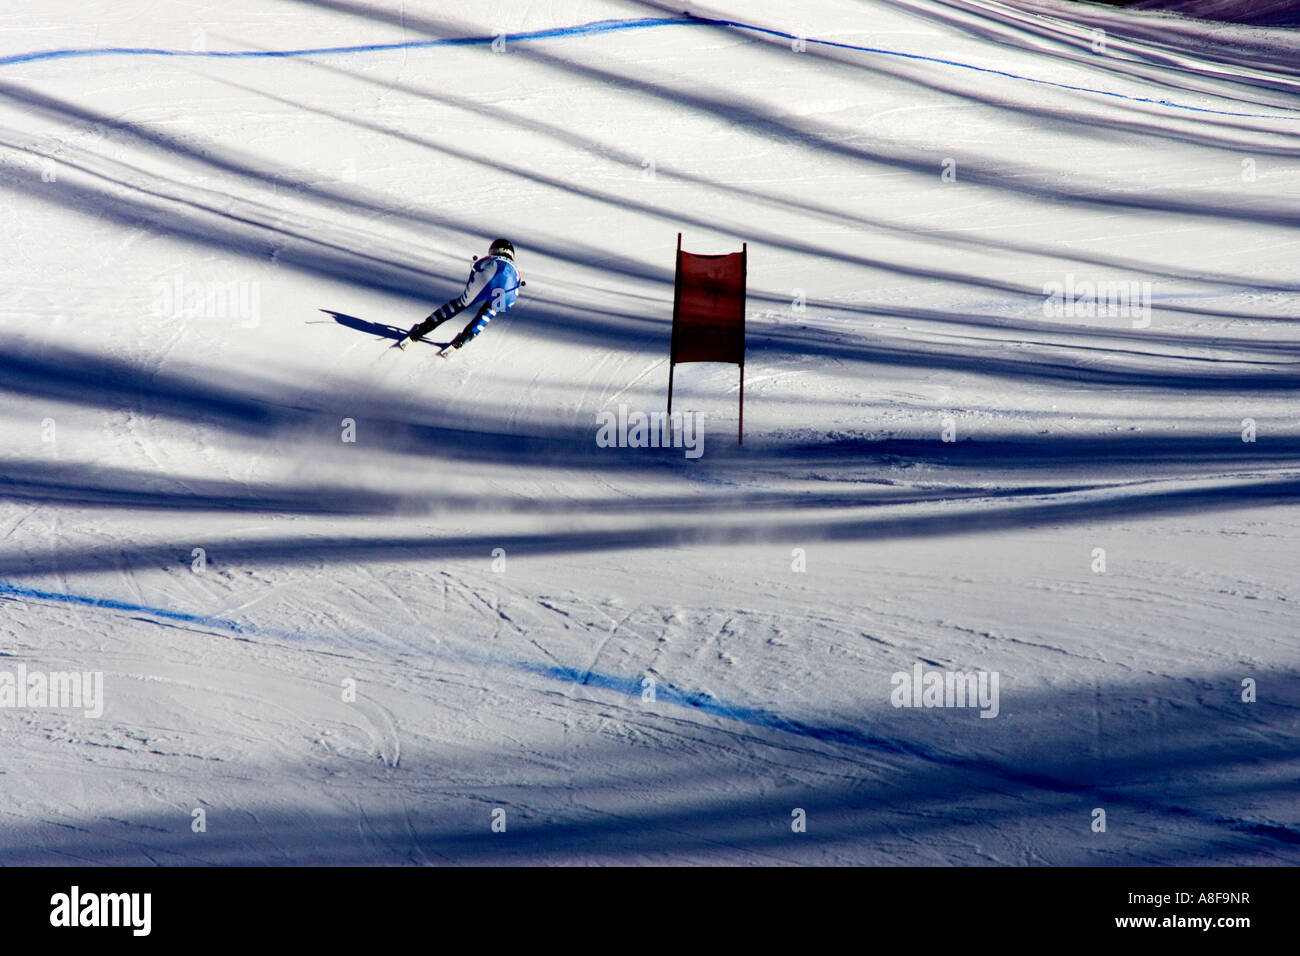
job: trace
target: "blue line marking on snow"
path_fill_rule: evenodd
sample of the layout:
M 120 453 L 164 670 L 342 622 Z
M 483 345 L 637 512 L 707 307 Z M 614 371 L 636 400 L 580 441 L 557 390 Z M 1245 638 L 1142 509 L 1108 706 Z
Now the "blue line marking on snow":
M 789 719 L 768 710 L 729 703 L 705 691 L 686 691 L 667 682 L 659 682 L 654 693 L 657 700 L 758 727 L 785 732 L 825 742 L 894 753 L 927 756 L 923 751 L 871 736 L 851 728 L 820 727 Z M 174 611 L 150 605 L 31 588 L 0 581 L 0 599 L 12 598 L 139 614 L 226 631 L 236 634 L 294 640 L 294 635 L 269 630 L 223 618 Z M 641 679 L 616 676 L 577 668 L 537 663 L 471 651 L 443 647 L 444 656 L 475 663 L 502 666 L 520 672 L 570 685 L 589 686 L 639 698 L 642 692 Z
M 251 629 L 229 620 L 185 613 L 110 599 L 90 597 L 28 588 L 0 581 L 0 597 L 10 597 L 68 604 L 77 606 L 92 607 L 148 614 L 159 618 L 222 628 L 239 634 L 252 633 Z
M 785 32 L 729 20 L 712 20 L 694 16 L 693 21 L 762 33 L 789 40 L 802 39 L 805 43 L 841 49 L 877 54 L 944 65 L 1071 91 L 1089 93 L 1117 98 L 1133 102 L 1145 103 L 1190 111 L 1237 117 L 1297 120 L 1300 116 L 1238 112 L 1193 106 L 1162 99 L 1143 97 L 1041 79 L 1029 76 L 948 59 L 839 42 L 800 37 Z
M 820 727 L 789 719 L 767 710 L 728 703 L 706 691 L 688 692 L 667 683 L 660 683 L 655 689 L 655 701 L 675 704 L 754 726 L 786 732 L 822 741 L 893 753 L 927 756 L 922 750 L 871 736 L 851 728 Z M 563 682 L 603 688 L 637 698 L 642 694 L 641 679 L 618 677 L 555 665 L 544 665 L 525 662 L 499 661 L 516 669 Z
M 506 34 L 334 47 L 308 48 L 276 51 L 272 50 L 218 51 L 171 50 L 155 48 L 98 48 L 50 50 L 0 57 L 0 66 L 17 63 L 78 57 L 120 55 L 201 58 L 289 58 L 316 55 L 357 53 L 420 49 L 454 46 L 490 45 L 499 39 L 514 42 L 586 35 L 609 32 L 674 25 L 691 25 L 693 20 L 674 18 L 638 18 L 601 20 L 573 26 Z
M 120 47 L 46 50 L 0 57 L 0 67 L 21 63 L 82 57 L 123 55 L 136 56 L 263 59 L 434 48 L 438 47 L 488 45 L 500 40 L 518 42 L 590 35 L 630 30 L 671 26 L 711 26 L 750 31 L 788 40 L 799 40 L 812 45 L 919 61 L 984 73 L 1074 92 L 1087 93 L 1186 111 L 1233 117 L 1300 121 L 1300 116 L 1222 110 L 1052 81 L 949 59 L 808 37 L 747 23 L 688 15 L 682 18 L 607 19 L 572 26 L 505 34 L 390 43 L 286 50 L 196 51 Z
M 1055 779 L 1035 772 L 1023 772 L 975 758 L 941 754 L 926 747 L 877 737 L 853 728 L 818 726 L 791 719 L 763 709 L 732 705 L 706 692 L 687 693 L 666 683 L 656 690 L 656 699 L 754 726 L 782 732 L 821 742 L 884 753 L 914 757 L 955 768 L 995 774 L 1020 785 L 1065 794 L 1094 794 L 1108 799 L 1155 807 L 1165 812 L 1198 817 L 1208 823 L 1259 835 L 1263 825 L 1240 821 L 1226 821 L 1220 816 L 1178 806 L 1167 807 L 1108 788 Z M 292 640 L 294 635 L 276 633 L 222 618 L 178 612 L 147 605 L 23 587 L 0 580 L 0 601 L 7 597 L 146 614 L 157 618 L 186 622 L 242 634 L 256 634 Z M 556 665 L 548 665 L 453 649 L 447 656 L 480 663 L 492 664 L 569 684 L 596 687 L 639 698 L 641 681 Z M 1262 833 L 1291 844 L 1298 839 L 1289 829 L 1269 827 Z

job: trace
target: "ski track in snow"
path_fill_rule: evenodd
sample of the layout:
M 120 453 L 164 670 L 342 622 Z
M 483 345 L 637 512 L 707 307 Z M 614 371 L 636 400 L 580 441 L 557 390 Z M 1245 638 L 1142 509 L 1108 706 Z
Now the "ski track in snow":
M 658 695 L 661 701 L 763 730 L 772 730 L 851 751 L 864 750 L 872 754 L 916 757 L 952 771 L 1001 780 L 1039 790 L 1075 795 L 1180 817 L 1199 817 L 1209 825 L 1226 824 L 1233 830 L 1254 835 L 1265 833 L 1282 845 L 1300 844 L 1300 830 L 1245 820 L 1225 820 L 1209 813 L 1161 799 L 1135 798 L 1130 792 L 1080 786 L 1036 774 L 1024 774 L 992 762 L 946 754 L 875 736 L 853 728 L 819 727 L 756 708 L 727 702 L 706 691 L 689 691 L 668 684 Z M 615 632 L 631 617 L 631 613 L 618 620 L 605 615 L 613 626 L 595 648 L 587 667 L 570 668 L 495 657 L 464 649 L 439 648 L 440 653 L 461 661 L 486 664 L 553 681 L 568 688 L 566 698 L 583 688 L 600 688 L 628 698 L 639 698 L 643 687 L 639 680 L 594 671 L 594 667 Z M 152 615 L 243 635 L 254 635 L 284 642 L 301 642 L 305 636 L 277 634 L 228 621 L 83 596 L 56 594 L 0 583 L 0 595 Z M 397 768 L 400 763 L 400 737 L 392 714 L 382 707 L 371 705 L 379 717 L 371 720 L 375 748 L 386 766 Z M 1060 648 L 1014 640 L 1009 641 L 1069 654 Z M 763 739 L 762 746 L 792 749 L 771 739 Z M 241 676 L 231 673 L 228 685 L 238 684 Z M 750 752 L 743 757 L 747 761 L 756 756 Z M 498 606 L 493 614 L 504 618 Z M 966 784 L 981 787 L 995 784 Z M 842 631 L 832 620 L 830 626 Z M 293 858 L 285 853 L 285 863 Z

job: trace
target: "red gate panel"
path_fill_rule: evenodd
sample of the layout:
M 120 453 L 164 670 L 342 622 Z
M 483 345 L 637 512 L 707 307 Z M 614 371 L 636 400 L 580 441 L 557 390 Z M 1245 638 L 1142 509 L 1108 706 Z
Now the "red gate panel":
M 677 286 L 672 355 L 673 362 L 715 361 L 743 364 L 745 347 L 746 252 L 723 255 L 698 255 L 678 250 Z
M 722 255 L 698 255 L 682 251 L 680 232 L 678 236 L 672 335 L 670 350 L 670 367 L 668 409 L 671 414 L 673 367 L 679 362 L 734 362 L 740 366 L 740 403 L 738 440 L 743 442 L 743 387 L 745 348 L 745 308 L 747 273 L 747 243 L 743 244 L 741 252 Z

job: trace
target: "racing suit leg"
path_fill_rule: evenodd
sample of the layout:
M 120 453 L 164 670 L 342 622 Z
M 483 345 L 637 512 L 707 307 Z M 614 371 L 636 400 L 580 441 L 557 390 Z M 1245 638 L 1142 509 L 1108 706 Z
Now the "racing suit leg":
M 473 338 L 480 334 L 495 314 L 489 303 L 485 302 L 479 309 L 475 316 L 449 345 L 458 350 Z
M 464 310 L 468 301 L 467 293 L 462 293 L 460 296 L 446 303 L 429 315 L 426 319 L 411 328 L 409 335 L 413 341 L 417 341 L 441 324 Z

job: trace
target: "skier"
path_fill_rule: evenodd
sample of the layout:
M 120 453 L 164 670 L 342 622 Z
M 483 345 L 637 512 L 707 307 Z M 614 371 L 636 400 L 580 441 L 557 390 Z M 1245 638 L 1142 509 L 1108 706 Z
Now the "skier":
M 513 262 L 514 245 L 506 239 L 496 239 L 491 243 L 488 256 L 476 260 L 463 293 L 437 309 L 421 322 L 413 326 L 406 337 L 397 344 L 404 350 L 412 341 L 418 341 L 439 325 L 468 309 L 474 309 L 474 316 L 453 341 L 439 351 L 439 356 L 446 358 L 479 334 L 493 317 L 508 310 L 516 302 L 518 289 L 524 285 Z

